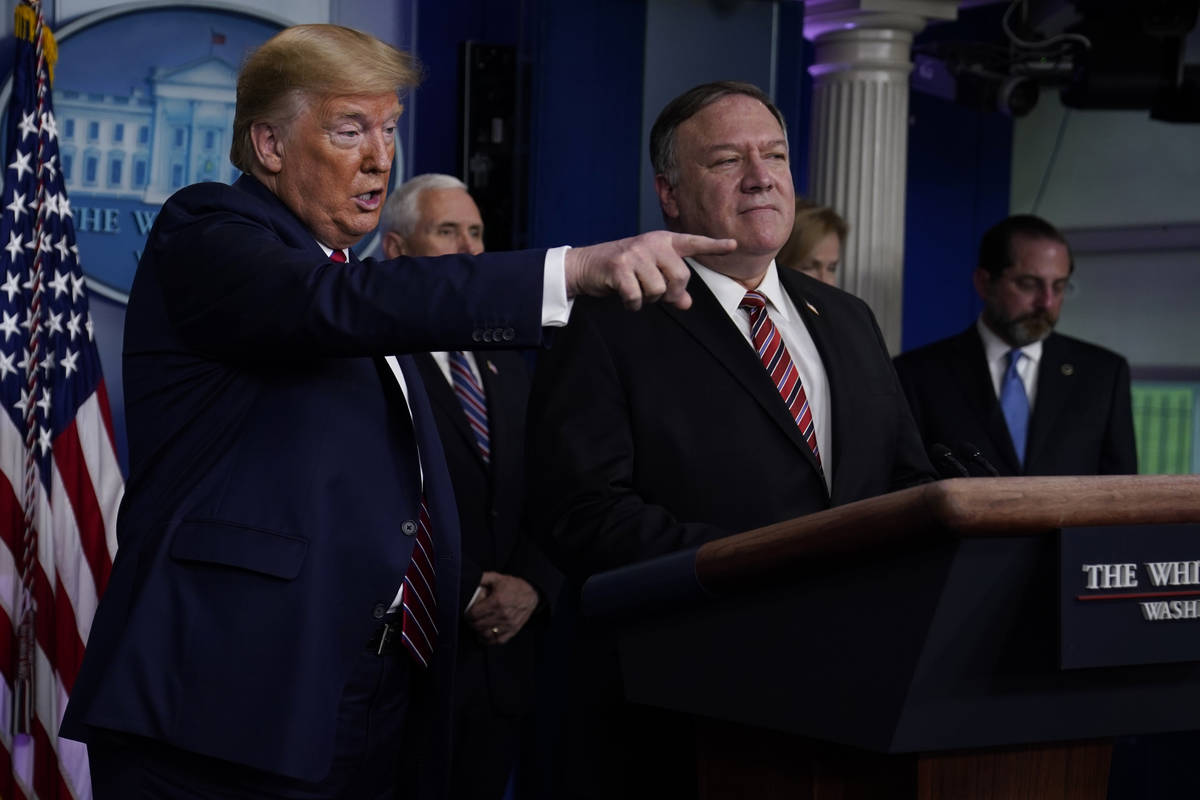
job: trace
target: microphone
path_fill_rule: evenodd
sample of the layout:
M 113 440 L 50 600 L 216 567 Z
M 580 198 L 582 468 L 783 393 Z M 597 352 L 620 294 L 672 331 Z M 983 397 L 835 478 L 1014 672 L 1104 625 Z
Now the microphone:
M 955 456 L 949 447 L 940 443 L 934 443 L 928 448 L 942 478 L 970 477 L 969 471 Z M 942 465 L 951 468 L 945 470 Z
M 966 459 L 980 467 L 991 477 L 1000 477 L 998 470 L 983 456 L 979 448 L 970 442 L 965 441 L 961 441 L 956 444 L 958 452 L 965 455 Z

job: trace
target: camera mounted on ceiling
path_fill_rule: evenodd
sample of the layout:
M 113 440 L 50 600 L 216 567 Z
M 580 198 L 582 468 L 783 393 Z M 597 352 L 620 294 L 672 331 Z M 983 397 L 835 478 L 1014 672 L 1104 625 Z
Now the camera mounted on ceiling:
M 932 41 L 914 46 L 913 88 L 942 96 L 967 106 L 1020 117 L 1034 109 L 1041 89 L 1058 89 L 1064 106 L 1082 109 L 1148 109 L 1152 118 L 1174 122 L 1200 122 L 1200 63 L 1186 64 L 1187 40 L 1197 23 L 1200 0 L 1141 0 L 1137 2 L 1102 0 L 1014 0 L 1007 3 L 992 41 Z

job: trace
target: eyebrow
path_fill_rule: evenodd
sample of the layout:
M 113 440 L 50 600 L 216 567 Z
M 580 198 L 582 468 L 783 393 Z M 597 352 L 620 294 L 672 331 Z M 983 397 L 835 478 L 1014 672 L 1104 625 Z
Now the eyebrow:
M 720 143 L 708 147 L 705 152 L 711 153 L 723 150 L 737 150 L 741 149 L 741 145 L 733 143 Z M 768 148 L 780 146 L 787 148 L 787 140 L 781 138 L 768 141 L 759 146 Z

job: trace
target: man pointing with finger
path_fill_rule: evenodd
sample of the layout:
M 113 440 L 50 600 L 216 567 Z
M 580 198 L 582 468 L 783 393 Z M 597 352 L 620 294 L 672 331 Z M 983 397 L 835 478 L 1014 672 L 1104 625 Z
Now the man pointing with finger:
M 921 482 L 932 472 L 872 313 L 859 299 L 801 273 L 777 269 L 773 258 L 788 238 L 795 212 L 788 145 L 781 115 L 762 92 L 748 83 L 722 82 L 697 86 L 666 105 L 651 130 L 650 146 L 657 193 L 668 230 L 737 240 L 735 252 L 689 257 L 691 309 L 658 305 L 630 315 L 613 302 L 582 300 L 538 368 L 531 403 L 530 477 L 540 536 L 559 566 L 578 584 L 594 573 Z M 652 720 L 614 720 L 602 710 L 620 701 L 615 666 L 604 673 L 604 644 L 584 640 L 577 657 L 591 675 L 578 690 L 593 710 L 571 716 L 588 723 L 573 732 L 566 771 L 586 775 L 561 796 L 687 796 L 686 788 L 671 780 L 687 771 L 652 768 L 668 759 L 664 743 L 687 737 L 656 735 Z M 624 785 L 604 785 L 625 766 Z M 624 742 L 623 753 L 613 754 L 604 742 Z
M 238 77 L 231 160 L 245 174 L 231 186 L 207 182 L 182 189 L 164 204 L 149 235 L 128 301 L 123 358 L 131 472 L 118 521 L 119 549 L 64 719 L 61 735 L 87 741 L 96 800 L 263 797 L 350 800 L 444 797 L 447 786 L 451 683 L 457 636 L 460 544 L 456 508 L 428 397 L 408 352 L 537 345 L 544 326 L 563 326 L 576 295 L 616 293 L 631 309 L 658 298 L 687 305 L 685 256 L 697 250 L 728 250 L 734 243 L 662 234 L 571 250 L 360 261 L 350 248 L 377 225 L 392 165 L 401 91 L 413 86 L 419 71 L 409 56 L 364 33 L 329 24 L 286 28 L 248 57 Z

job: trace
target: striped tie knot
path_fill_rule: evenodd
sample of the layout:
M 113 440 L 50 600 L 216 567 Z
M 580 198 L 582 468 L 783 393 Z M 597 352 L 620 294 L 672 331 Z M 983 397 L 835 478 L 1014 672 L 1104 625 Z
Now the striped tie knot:
M 763 365 L 819 465 L 821 461 L 812 413 L 800 376 L 781 336 L 766 310 L 767 302 L 765 296 L 752 290 L 746 292 L 738 308 L 748 311 L 753 344 Z
M 738 308 L 746 310 L 750 313 L 752 317 L 766 308 L 766 297 L 759 292 L 751 290 L 746 292 Z

